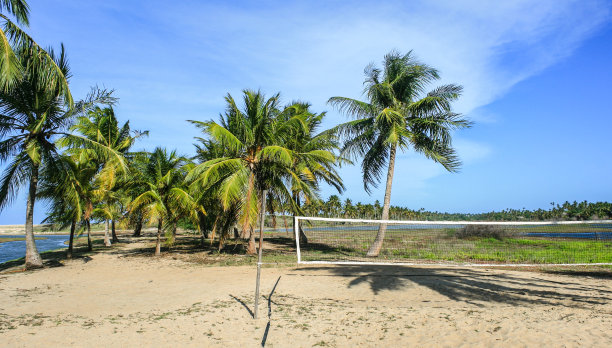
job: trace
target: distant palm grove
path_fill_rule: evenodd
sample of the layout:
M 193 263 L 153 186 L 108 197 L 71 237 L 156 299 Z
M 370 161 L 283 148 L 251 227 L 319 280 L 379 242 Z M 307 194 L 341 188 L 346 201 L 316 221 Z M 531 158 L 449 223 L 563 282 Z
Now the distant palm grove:
M 0 188 L 0 210 L 12 204 L 20 189 L 27 189 L 25 232 L 27 247 L 25 261 L 27 268 L 42 267 L 42 261 L 34 243 L 33 218 L 39 200 L 50 202 L 46 222 L 70 230 L 68 257 L 72 257 L 74 236 L 87 233 L 88 249 L 92 249 L 91 224 L 105 225 L 104 245 L 109 246 L 118 241 L 117 229 L 133 229 L 134 236 L 140 236 L 144 227 L 154 227 L 156 232 L 155 254 L 159 256 L 163 242 L 171 243 L 179 226 L 191 226 L 205 238 L 223 244 L 226 239 L 235 236 L 245 241 L 247 253 L 256 253 L 255 234 L 261 203 L 266 195 L 266 213 L 273 215 L 310 215 L 386 219 L 536 220 L 601 218 L 612 215 L 610 203 L 568 203 L 553 206 L 551 210 L 513 210 L 480 214 L 460 214 L 434 213 L 391 206 L 391 190 L 397 151 L 416 151 L 452 172 L 457 171 L 461 164 L 452 145 L 452 131 L 472 126 L 463 116 L 452 111 L 452 103 L 461 95 L 462 87 L 454 84 L 430 86 L 440 78 L 437 70 L 417 60 L 411 52 L 404 54 L 394 51 L 386 55 L 380 68 L 372 64 L 366 66 L 364 100 L 336 96 L 329 99 L 329 104 L 350 117 L 350 121 L 327 130 L 320 128 L 326 113 L 314 111 L 306 102 L 281 103 L 280 94 L 266 95 L 258 90 L 244 90 L 240 96 L 225 95 L 225 109 L 216 121 L 209 114 L 188 123 L 202 132 L 195 140 L 195 154 L 189 156 L 161 146 L 149 151 L 137 150 L 138 139 L 150 135 L 144 130 L 134 130 L 128 121 L 121 121 L 112 108 L 117 99 L 112 90 L 94 88 L 82 100 L 73 100 L 69 87 L 71 75 L 65 49 L 43 49 L 20 28 L 28 25 L 29 10 L 25 0 L 0 1 L 5 30 L 0 35 L 6 44 L 0 46 L 0 162 L 3 166 Z M 343 193 L 344 185 L 337 168 L 351 164 L 360 165 L 366 192 L 385 179 L 385 192 L 382 204 L 354 204 L 349 198 L 343 202 L 333 194 L 326 202 L 319 196 L 323 184 Z M 386 226 L 382 224 L 368 256 L 377 256 L 384 239 Z
M 417 210 L 391 205 L 388 219 L 395 220 L 440 221 L 553 221 L 591 220 L 608 219 L 612 216 L 612 203 L 604 202 L 591 203 L 586 201 L 580 202 L 566 202 L 559 204 L 551 203 L 551 208 L 531 210 L 523 209 L 509 209 L 480 213 L 464 213 L 432 212 L 422 208 Z M 343 201 L 336 195 L 332 195 L 325 201 L 318 201 L 307 204 L 303 207 L 304 213 L 309 216 L 332 217 L 363 219 L 382 219 L 382 206 L 378 200 L 373 204 L 354 203 L 349 197 Z

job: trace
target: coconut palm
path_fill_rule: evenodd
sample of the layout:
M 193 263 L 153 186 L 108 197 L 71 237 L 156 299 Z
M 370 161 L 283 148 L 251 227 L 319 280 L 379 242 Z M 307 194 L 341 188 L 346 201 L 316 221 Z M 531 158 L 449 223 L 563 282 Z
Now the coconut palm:
M 197 165 L 191 170 L 187 178 L 194 190 L 205 189 L 213 186 L 217 190 L 222 208 L 226 210 L 237 204 L 240 212 L 238 221 L 242 228 L 241 237 L 249 239 L 247 253 L 252 254 L 256 253 L 253 229 L 257 220 L 257 213 L 263 190 L 268 190 L 269 196 L 283 203 L 292 203 L 291 192 L 285 185 L 285 180 L 290 177 L 299 178 L 292 168 L 296 156 L 295 152 L 285 146 L 288 138 L 291 134 L 290 129 L 294 127 L 304 127 L 304 119 L 301 114 L 283 118 L 281 114 L 293 112 L 287 107 L 281 107 L 279 93 L 268 99 L 259 91 L 243 90 L 244 108 L 240 108 L 229 93 L 225 99 L 227 103 L 226 111 L 220 118 L 220 122 L 189 121 L 203 131 L 209 141 L 215 143 L 222 152 L 220 156 Z
M 29 190 L 27 198 L 25 231 L 26 235 L 26 269 L 42 267 L 42 261 L 34 243 L 33 226 L 33 214 L 41 165 L 59 172 L 63 171 L 55 141 L 56 137 L 69 137 L 75 146 L 88 145 L 99 157 L 121 157 L 119 154 L 97 142 L 69 133 L 69 128 L 76 117 L 88 111 L 98 103 L 113 103 L 114 99 L 109 91 L 93 89 L 86 99 L 71 106 L 65 96 L 64 89 L 58 85 L 50 87 L 47 80 L 53 69 L 43 62 L 28 49 L 18 51 L 17 58 L 20 64 L 29 68 L 22 71 L 23 75 L 11 90 L 0 90 L 0 163 L 10 161 L 0 180 L 0 209 L 4 208 L 14 200 L 19 189 L 28 182 Z M 63 46 L 57 58 L 52 50 L 48 50 L 50 55 L 61 69 L 64 76 L 69 76 L 69 69 Z
M 362 168 L 364 187 L 368 193 L 380 181 L 385 167 L 387 167 L 386 186 L 381 219 L 387 220 L 389 216 L 391 189 L 397 150 L 403 151 L 411 149 L 442 165 L 448 172 L 456 172 L 461 165 L 452 146 L 450 131 L 471 126 L 469 122 L 451 109 L 451 102 L 457 99 L 462 91 L 462 87 L 454 84 L 443 85 L 425 93 L 428 85 L 440 77 L 437 70 L 415 59 L 411 51 L 404 55 L 393 51 L 384 57 L 382 70 L 371 64 L 366 67 L 365 93 L 368 102 L 342 97 L 333 97 L 327 102 L 356 119 L 337 126 L 334 130 L 346 139 L 342 152 L 357 157 L 363 156 Z M 381 224 L 375 240 L 368 252 L 368 256 L 376 257 L 381 250 L 387 225 Z
M 187 171 L 186 165 L 189 161 L 184 157 L 178 156 L 175 151 L 170 152 L 158 147 L 150 155 L 144 174 L 145 184 L 149 189 L 137 197 L 130 203 L 129 211 L 141 210 L 147 220 L 157 224 L 157 235 L 155 255 L 159 256 L 161 252 L 161 230 L 171 230 L 182 216 L 191 219 L 197 226 L 198 222 L 198 212 L 205 213 L 189 193 L 184 182 Z
M 43 49 L 24 31 L 19 26 L 29 26 L 29 6 L 25 0 L 0 0 L 0 20 L 3 24 L 3 29 L 0 30 L 0 88 L 5 92 L 16 86 L 23 77 L 24 70 L 33 69 L 41 69 L 39 76 L 39 84 L 44 84 L 47 88 L 57 90 L 69 104 L 72 104 L 72 98 L 68 84 L 69 77 L 61 66 L 57 64 L 52 54 Z M 23 65 L 16 51 L 26 49 L 36 58 L 39 64 L 33 65 Z
M 67 257 L 71 259 L 73 251 L 73 243 L 76 227 L 80 224 L 88 233 L 88 250 L 92 251 L 92 245 L 90 231 L 90 221 L 93 211 L 94 193 L 93 180 L 97 171 L 96 167 L 82 152 L 71 156 L 64 154 L 59 157 L 64 170 L 60 172 L 44 167 L 41 172 L 41 183 L 39 197 L 51 200 L 50 211 L 44 222 L 50 222 L 56 224 L 60 229 L 70 225 L 70 233 Z
M 239 212 L 239 207 L 237 202 L 224 207 L 221 201 L 220 185 L 212 183 L 206 186 L 196 185 L 190 185 L 190 191 L 192 195 L 205 210 L 207 214 L 199 213 L 199 225 L 201 236 L 202 246 L 204 246 L 205 239 L 210 238 L 211 245 L 217 235 L 219 238 L 218 250 L 222 250 L 225 240 L 233 234 L 234 238 L 238 237 L 237 227 Z M 224 156 L 224 147 L 219 143 L 198 137 L 199 144 L 194 144 L 196 148 L 196 156 L 192 159 L 198 163 L 204 163 Z
M 134 199 L 148 190 L 148 186 L 144 184 L 146 179 L 146 172 L 149 156 L 151 154 L 144 152 L 128 153 L 129 163 L 129 174 L 125 179 L 124 183 L 122 183 L 124 196 L 127 200 L 127 206 L 129 206 Z M 144 216 L 141 209 L 135 209 L 128 214 L 128 224 L 134 227 L 133 237 L 140 237 L 145 220 Z
M 317 114 L 309 111 L 310 104 L 297 102 L 289 107 L 287 112 L 280 115 L 287 121 L 296 114 L 303 118 L 304 127 L 291 127 L 286 130 L 289 134 L 285 146 L 296 154 L 293 159 L 292 170 L 295 174 L 288 178 L 294 204 L 285 205 L 294 216 L 303 213 L 301 208 L 302 202 L 307 203 L 319 200 L 319 189 L 322 182 L 334 187 L 340 194 L 344 188 L 342 181 L 336 170 L 336 166 L 346 160 L 337 156 L 336 152 L 339 148 L 337 138 L 335 134 L 328 132 L 316 133 L 326 113 Z M 299 225 L 300 244 L 304 245 L 309 241 Z M 273 209 L 275 201 L 271 201 L 268 207 Z
M 104 241 L 106 246 L 110 246 L 109 231 L 109 220 L 111 228 L 112 242 L 118 242 L 115 229 L 115 222 L 121 216 L 122 212 L 118 205 L 122 197 L 118 189 L 130 185 L 132 181 L 126 174 L 122 162 L 115 158 L 98 157 L 93 149 L 81 147 L 82 156 L 88 157 L 99 167 L 99 172 L 96 177 L 96 193 L 99 203 L 93 213 L 105 220 L 105 236 Z M 99 143 L 129 159 L 133 155 L 128 152 L 138 138 L 148 135 L 148 131 L 143 132 L 131 130 L 128 120 L 121 127 L 112 107 L 101 108 L 96 107 L 86 115 L 79 117 L 71 128 L 71 130 L 94 142 Z M 65 146 L 70 146 L 71 142 L 68 137 L 59 142 Z

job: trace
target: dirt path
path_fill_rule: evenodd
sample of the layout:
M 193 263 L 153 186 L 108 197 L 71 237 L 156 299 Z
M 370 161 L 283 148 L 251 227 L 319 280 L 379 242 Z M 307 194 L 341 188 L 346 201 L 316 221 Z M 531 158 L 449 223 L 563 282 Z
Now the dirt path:
M 308 268 L 263 268 L 262 292 L 266 297 L 260 301 L 260 320 L 252 319 L 255 267 L 206 267 L 167 257 L 126 257 L 124 252 L 110 251 L 39 271 L 0 275 L 0 345 L 10 347 L 91 346 L 194 346 L 265 347 L 358 346 L 410 346 L 453 347 L 528 346 L 607 347 L 612 345 L 612 282 L 610 278 L 578 277 L 527 272 L 473 269 L 448 269 L 432 267 L 368 267 L 352 266 Z M 144 247 L 136 242 L 126 248 Z M 269 302 L 269 295 L 276 286 Z

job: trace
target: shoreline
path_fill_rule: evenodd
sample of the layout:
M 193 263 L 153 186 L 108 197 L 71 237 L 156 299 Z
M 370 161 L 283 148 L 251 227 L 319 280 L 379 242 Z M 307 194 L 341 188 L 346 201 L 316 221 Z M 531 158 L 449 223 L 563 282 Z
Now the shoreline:
M 19 225 L 0 225 L 0 235 L 25 235 L 25 228 L 23 224 Z M 38 224 L 34 224 L 34 235 L 60 235 L 69 234 L 69 231 L 52 231 L 48 230 L 46 231 L 40 230 L 50 225 Z

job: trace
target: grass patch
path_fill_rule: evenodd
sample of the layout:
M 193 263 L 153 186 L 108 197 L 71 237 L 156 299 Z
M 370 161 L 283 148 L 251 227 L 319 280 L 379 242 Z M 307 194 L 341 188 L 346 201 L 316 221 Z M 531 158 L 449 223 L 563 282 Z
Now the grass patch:
M 0 243 L 3 243 L 17 241 L 25 241 L 25 237 L 4 237 L 0 236 Z M 35 240 L 43 240 L 48 239 L 45 237 L 35 237 Z
M 527 236 L 524 231 L 495 230 L 484 224 L 485 228 L 469 230 L 462 230 L 445 228 L 408 230 L 388 229 L 380 255 L 376 259 L 366 258 L 366 252 L 373 243 L 376 231 L 366 230 L 337 231 L 333 234 L 328 231 L 308 231 L 309 244 L 302 248 L 302 259 L 306 261 L 317 260 L 343 260 L 348 261 L 369 260 L 390 260 L 410 262 L 419 260 L 432 261 L 548 264 L 601 263 L 612 263 L 612 239 L 558 238 L 542 236 Z M 583 226 L 579 226 L 579 231 L 570 229 L 571 225 L 561 225 L 564 234 L 570 231 L 586 232 Z M 592 232 L 600 227 L 592 227 L 587 232 Z M 555 233 L 559 232 L 555 227 L 555 231 L 541 231 Z M 534 233 L 530 228 L 527 232 Z

